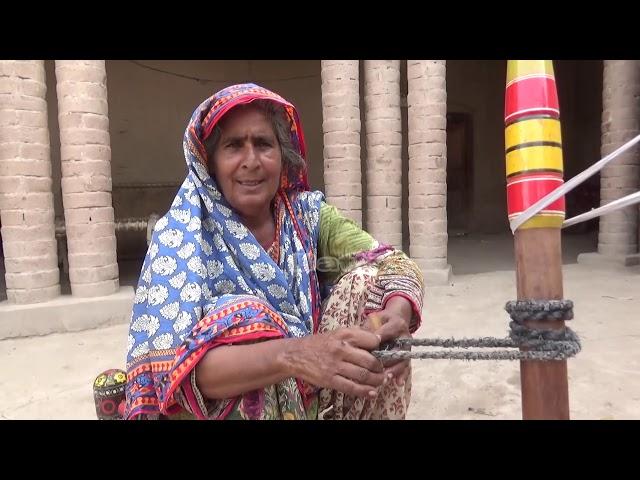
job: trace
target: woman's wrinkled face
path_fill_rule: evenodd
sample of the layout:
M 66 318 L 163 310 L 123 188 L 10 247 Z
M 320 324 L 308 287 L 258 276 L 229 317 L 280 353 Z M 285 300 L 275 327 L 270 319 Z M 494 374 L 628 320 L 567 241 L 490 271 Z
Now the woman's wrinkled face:
M 262 111 L 250 105 L 231 110 L 221 122 L 221 137 L 214 151 L 211 168 L 218 185 L 229 204 L 244 218 L 254 217 L 268 210 L 279 186 L 282 163 L 281 149 L 272 125 Z

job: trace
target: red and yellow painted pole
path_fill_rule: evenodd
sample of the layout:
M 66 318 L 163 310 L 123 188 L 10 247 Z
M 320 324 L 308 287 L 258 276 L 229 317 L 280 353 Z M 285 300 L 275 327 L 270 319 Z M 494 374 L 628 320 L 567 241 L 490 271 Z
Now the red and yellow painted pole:
M 507 67 L 507 78 L 505 100 L 505 141 L 508 213 L 510 220 L 563 183 L 563 160 L 559 105 L 552 60 L 509 60 Z M 517 290 L 517 299 L 563 299 L 561 243 L 561 229 L 565 214 L 564 196 L 525 222 L 514 232 Z M 569 419 L 567 367 L 566 360 L 545 362 L 528 360 L 520 362 L 523 419 Z M 527 326 L 538 329 L 563 329 L 563 321 L 532 322 Z

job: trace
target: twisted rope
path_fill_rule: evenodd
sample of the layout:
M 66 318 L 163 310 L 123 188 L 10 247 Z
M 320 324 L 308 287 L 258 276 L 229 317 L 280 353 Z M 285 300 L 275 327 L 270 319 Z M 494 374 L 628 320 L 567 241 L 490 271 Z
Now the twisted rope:
M 484 337 L 463 339 L 445 338 L 432 338 L 422 339 L 402 338 L 388 344 L 381 350 L 371 352 L 379 359 L 450 359 L 474 361 L 479 360 L 539 360 L 543 361 L 562 360 L 575 356 L 581 349 L 580 339 L 568 326 L 560 330 L 533 329 L 526 326 L 525 321 L 554 321 L 569 320 L 573 318 L 573 303 L 569 300 L 520 300 L 508 302 L 505 307 L 511 318 L 509 338 Z M 414 352 L 410 350 L 414 346 L 439 347 L 450 350 Z M 483 351 L 450 351 L 455 348 L 502 348 L 505 350 Z

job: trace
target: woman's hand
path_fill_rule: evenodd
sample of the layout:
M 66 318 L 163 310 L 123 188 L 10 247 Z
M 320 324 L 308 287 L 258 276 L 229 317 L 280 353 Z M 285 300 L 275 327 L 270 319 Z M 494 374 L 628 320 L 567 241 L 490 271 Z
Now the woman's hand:
M 382 363 L 369 352 L 380 346 L 380 337 L 372 332 L 359 328 L 342 328 L 329 332 L 305 337 L 293 344 L 287 356 L 295 376 L 309 383 L 319 387 L 333 389 L 349 395 L 361 397 L 368 396 L 373 397 L 377 396 L 377 388 L 386 382 Z
M 407 300 L 402 297 L 398 296 L 392 298 L 388 301 L 384 310 L 370 314 L 367 319 L 364 326 L 367 329 L 380 336 L 382 344 L 401 338 L 411 338 L 409 327 L 413 313 L 411 305 Z M 383 363 L 385 368 L 384 372 L 390 379 L 395 378 L 399 385 L 404 385 L 406 379 L 410 372 L 410 360 L 399 360 L 385 360 Z

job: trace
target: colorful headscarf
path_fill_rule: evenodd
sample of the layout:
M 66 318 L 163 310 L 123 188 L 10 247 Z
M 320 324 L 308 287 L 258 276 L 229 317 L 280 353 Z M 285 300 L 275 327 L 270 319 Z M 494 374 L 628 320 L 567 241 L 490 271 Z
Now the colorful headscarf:
M 172 414 L 180 409 L 174 397 L 176 390 L 209 348 L 225 343 L 250 341 L 266 338 L 303 337 L 317 331 L 320 303 L 316 264 L 320 206 L 324 194 L 309 191 L 306 168 L 283 175 L 275 201 L 276 225 L 280 248 L 279 262 L 274 262 L 226 201 L 206 167 L 207 161 L 203 140 L 211 133 L 216 123 L 233 107 L 260 99 L 276 102 L 284 107 L 290 120 L 292 144 L 305 159 L 305 144 L 298 115 L 294 106 L 276 94 L 254 84 L 230 86 L 213 95 L 196 109 L 186 130 L 183 144 L 188 173 L 169 210 L 156 224 L 136 292 L 128 339 L 126 405 L 125 418 L 133 418 L 142 415 Z

